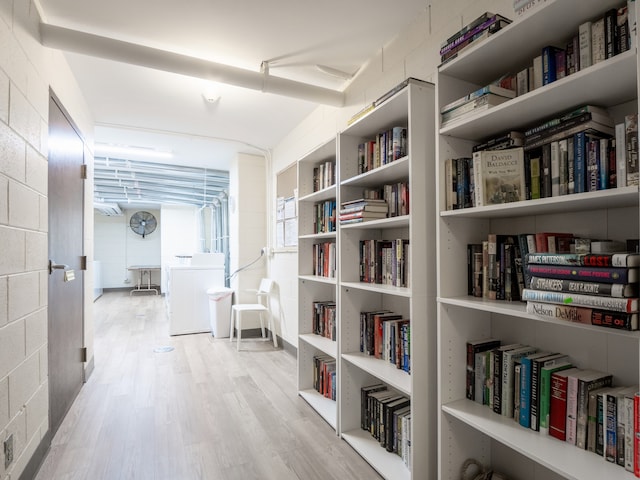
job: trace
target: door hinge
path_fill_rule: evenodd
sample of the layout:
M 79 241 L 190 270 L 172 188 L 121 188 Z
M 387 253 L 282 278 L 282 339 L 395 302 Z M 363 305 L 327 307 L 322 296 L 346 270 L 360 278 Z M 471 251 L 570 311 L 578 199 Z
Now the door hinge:
M 80 270 L 85 271 L 87 270 L 87 257 L 85 256 L 81 256 L 80 259 Z
M 88 165 L 84 164 L 80 166 L 81 170 L 81 178 L 85 180 L 87 179 L 87 166 Z
M 81 350 L 81 362 L 87 362 L 87 349 L 86 347 L 82 347 Z

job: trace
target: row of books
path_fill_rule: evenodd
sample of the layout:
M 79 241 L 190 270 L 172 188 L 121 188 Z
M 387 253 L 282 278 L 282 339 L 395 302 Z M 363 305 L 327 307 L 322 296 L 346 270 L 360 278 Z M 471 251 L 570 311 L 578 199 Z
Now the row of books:
M 387 310 L 360 312 L 360 352 L 393 364 L 400 369 L 410 374 L 410 321 L 395 313 Z
M 313 388 L 325 397 L 336 401 L 336 361 L 333 357 L 326 355 L 313 356 Z
M 575 33 L 564 45 L 550 45 L 543 47 L 539 55 L 533 58 L 531 65 L 518 72 L 516 76 L 517 96 L 536 89 L 622 53 L 630 49 L 633 35 L 629 27 L 629 9 L 626 2 L 622 7 L 607 10 L 601 17 L 583 22 Z M 634 4 L 631 10 L 635 10 Z
M 389 389 L 383 383 L 361 387 L 361 429 L 367 431 L 388 451 L 396 454 L 401 457 L 405 465 L 410 469 L 411 461 L 411 416 L 410 399 Z
M 337 322 L 336 311 L 336 303 L 332 300 L 327 301 L 314 301 L 312 308 L 312 332 L 317 335 L 328 338 L 335 341 L 336 339 Z
M 481 243 L 467 245 L 468 271 L 467 291 L 469 295 L 495 300 L 526 301 L 528 313 L 546 317 L 621 329 L 638 330 L 638 269 L 640 265 L 640 255 L 636 253 L 595 253 L 599 244 L 614 243 L 616 249 L 625 248 L 618 242 L 600 242 L 574 238 L 570 233 L 540 232 L 534 234 L 501 235 L 491 234 Z M 588 250 L 575 246 L 589 244 Z
M 448 210 L 529 200 L 635 185 L 639 183 L 637 114 L 625 116 L 625 122 L 615 125 L 615 137 L 608 134 L 614 130 L 594 122 L 581 123 L 573 128 L 561 129 L 567 124 L 562 122 L 553 127 L 549 127 L 545 130 L 532 130 L 532 134 L 524 139 L 524 146 L 473 151 L 473 157 L 450 158 L 445 161 L 445 174 L 446 206 Z M 592 114 L 588 112 L 574 118 L 575 122 Z M 511 145 L 520 141 L 510 133 Z M 545 135 L 536 139 L 532 140 L 535 135 Z
M 388 204 L 389 208 L 387 216 L 392 217 L 407 215 L 410 213 L 409 196 L 409 185 L 408 181 L 400 181 L 395 183 L 385 184 L 377 188 L 367 188 L 363 189 L 363 197 L 368 200 L 374 199 L 383 200 Z
M 455 58 L 466 48 L 472 45 L 476 45 L 482 41 L 511 23 L 511 20 L 501 15 L 489 12 L 485 12 L 474 20 L 452 35 L 441 45 L 440 51 L 441 61 L 443 64 Z
M 336 184 L 336 164 L 335 160 L 328 160 L 318 164 L 314 169 L 313 167 L 313 190 L 314 192 L 322 190 Z
M 527 301 L 527 312 L 549 318 L 557 318 L 575 322 L 627 330 L 638 330 L 638 267 L 640 267 L 640 254 L 623 252 L 603 254 L 583 253 L 530 253 L 526 255 L 527 287 L 522 292 L 522 299 Z
M 359 240 L 359 268 L 360 272 L 359 277 L 361 282 L 396 286 L 397 287 L 410 287 L 409 283 L 410 276 L 409 272 L 410 264 L 410 247 L 408 239 L 379 240 L 373 239 Z
M 638 433 L 636 425 L 640 425 L 640 398 L 637 385 L 613 387 L 613 375 L 598 370 L 578 368 L 565 353 L 540 350 L 536 347 L 517 343 L 504 345 L 500 340 L 493 338 L 485 338 L 466 342 L 466 394 L 467 398 L 490 408 L 493 412 L 512 419 L 521 426 L 533 430 L 594 453 L 633 472 L 634 460 L 640 444 L 635 438 Z M 640 472 L 638 464 L 634 467 Z
M 363 142 L 358 145 L 358 174 L 364 173 L 404 157 L 407 155 L 407 128 L 402 126 L 396 126 L 377 134 L 373 140 Z
M 335 242 L 321 242 L 313 245 L 312 253 L 313 263 L 312 267 L 313 269 L 313 275 L 332 278 L 336 278 L 336 257 L 337 255 Z
M 336 200 L 334 199 L 314 204 L 313 209 L 313 233 L 328 233 L 336 231 Z

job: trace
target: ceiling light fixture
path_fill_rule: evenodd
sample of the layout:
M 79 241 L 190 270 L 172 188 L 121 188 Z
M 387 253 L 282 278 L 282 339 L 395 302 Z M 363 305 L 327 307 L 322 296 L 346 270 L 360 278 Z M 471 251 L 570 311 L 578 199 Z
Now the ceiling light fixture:
M 159 150 L 153 148 L 121 145 L 105 144 L 97 143 L 95 146 L 95 155 L 102 157 L 138 157 L 161 159 L 165 159 L 172 158 L 173 156 L 172 152 Z

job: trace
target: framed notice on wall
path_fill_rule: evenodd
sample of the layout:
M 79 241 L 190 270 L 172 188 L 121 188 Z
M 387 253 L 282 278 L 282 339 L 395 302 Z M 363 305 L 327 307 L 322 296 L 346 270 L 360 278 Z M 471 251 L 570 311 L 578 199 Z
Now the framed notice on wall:
M 275 239 L 277 249 L 296 249 L 298 244 L 297 191 L 297 163 L 294 163 L 277 174 L 277 185 Z

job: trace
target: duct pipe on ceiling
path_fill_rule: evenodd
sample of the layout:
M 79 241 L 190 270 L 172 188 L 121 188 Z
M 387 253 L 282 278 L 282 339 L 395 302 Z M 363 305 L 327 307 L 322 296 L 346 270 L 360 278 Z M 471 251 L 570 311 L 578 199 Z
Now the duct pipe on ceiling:
M 176 53 L 52 25 L 41 22 L 40 27 L 42 45 L 48 47 L 155 69 L 233 85 L 250 89 L 287 96 L 322 104 L 339 107 L 344 106 L 344 94 L 338 91 L 253 71 Z

